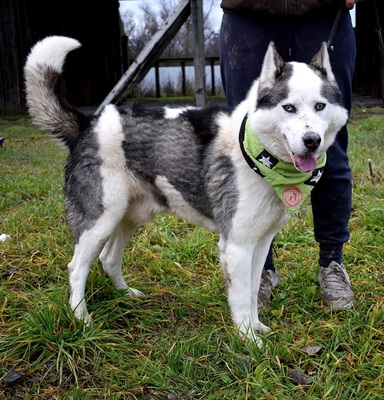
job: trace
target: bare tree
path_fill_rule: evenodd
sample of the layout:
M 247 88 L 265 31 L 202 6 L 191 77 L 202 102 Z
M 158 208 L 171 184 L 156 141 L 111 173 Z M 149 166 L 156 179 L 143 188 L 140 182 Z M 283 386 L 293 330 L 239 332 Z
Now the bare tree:
M 155 11 L 148 3 L 144 3 L 141 7 L 143 18 L 135 23 L 134 17 L 132 11 L 127 11 L 122 14 L 122 18 L 125 32 L 128 38 L 129 53 L 131 58 L 135 58 L 144 47 L 159 28 L 165 21 L 177 5 L 177 0 L 160 0 L 160 11 Z M 162 56 L 169 57 L 184 57 L 193 56 L 193 38 L 192 23 L 190 17 L 181 28 L 179 32 L 164 51 Z M 210 14 L 214 5 L 213 0 L 204 0 L 204 32 L 206 51 L 206 55 L 214 55 L 218 53 L 218 34 L 213 30 L 210 18 Z

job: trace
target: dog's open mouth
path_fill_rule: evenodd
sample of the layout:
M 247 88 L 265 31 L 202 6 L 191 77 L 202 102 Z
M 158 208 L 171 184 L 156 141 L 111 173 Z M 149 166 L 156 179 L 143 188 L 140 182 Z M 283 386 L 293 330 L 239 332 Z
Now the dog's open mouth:
M 304 173 L 311 172 L 316 169 L 317 164 L 317 160 L 315 154 L 313 153 L 306 153 L 308 154 L 301 155 L 297 154 L 293 154 L 293 158 L 296 166 L 300 171 Z

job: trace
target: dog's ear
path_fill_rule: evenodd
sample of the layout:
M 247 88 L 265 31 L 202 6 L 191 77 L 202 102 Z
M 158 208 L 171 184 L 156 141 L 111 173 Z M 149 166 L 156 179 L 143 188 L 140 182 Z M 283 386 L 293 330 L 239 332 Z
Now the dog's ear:
M 316 55 L 313 58 L 310 64 L 312 66 L 321 72 L 321 74 L 325 76 L 329 81 L 334 82 L 335 82 L 335 78 L 331 67 L 329 55 L 326 43 L 324 42 L 323 42 L 320 49 Z
M 267 51 L 265 55 L 261 72 L 259 79 L 260 86 L 265 87 L 270 87 L 270 88 L 274 86 L 276 82 L 276 78 L 281 74 L 282 69 L 284 65 L 284 61 L 278 53 L 274 44 L 274 42 L 270 42 Z

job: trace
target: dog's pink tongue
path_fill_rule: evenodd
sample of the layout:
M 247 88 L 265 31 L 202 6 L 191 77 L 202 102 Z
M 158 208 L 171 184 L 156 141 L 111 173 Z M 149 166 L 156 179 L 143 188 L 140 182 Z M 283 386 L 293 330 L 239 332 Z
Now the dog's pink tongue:
M 296 165 L 299 169 L 301 171 L 305 173 L 313 171 L 316 167 L 317 165 L 317 161 L 315 156 L 312 152 L 308 154 L 304 155 L 300 155 L 294 154 L 294 158 Z

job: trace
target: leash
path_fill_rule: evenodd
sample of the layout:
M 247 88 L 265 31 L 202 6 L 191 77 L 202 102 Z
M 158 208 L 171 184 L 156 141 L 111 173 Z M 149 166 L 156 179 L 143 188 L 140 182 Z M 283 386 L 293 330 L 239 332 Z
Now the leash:
M 341 17 L 345 10 L 344 6 L 340 6 L 336 15 L 335 20 L 332 27 L 329 38 L 327 42 L 327 48 L 329 51 L 333 51 L 334 49 L 333 42 Z

